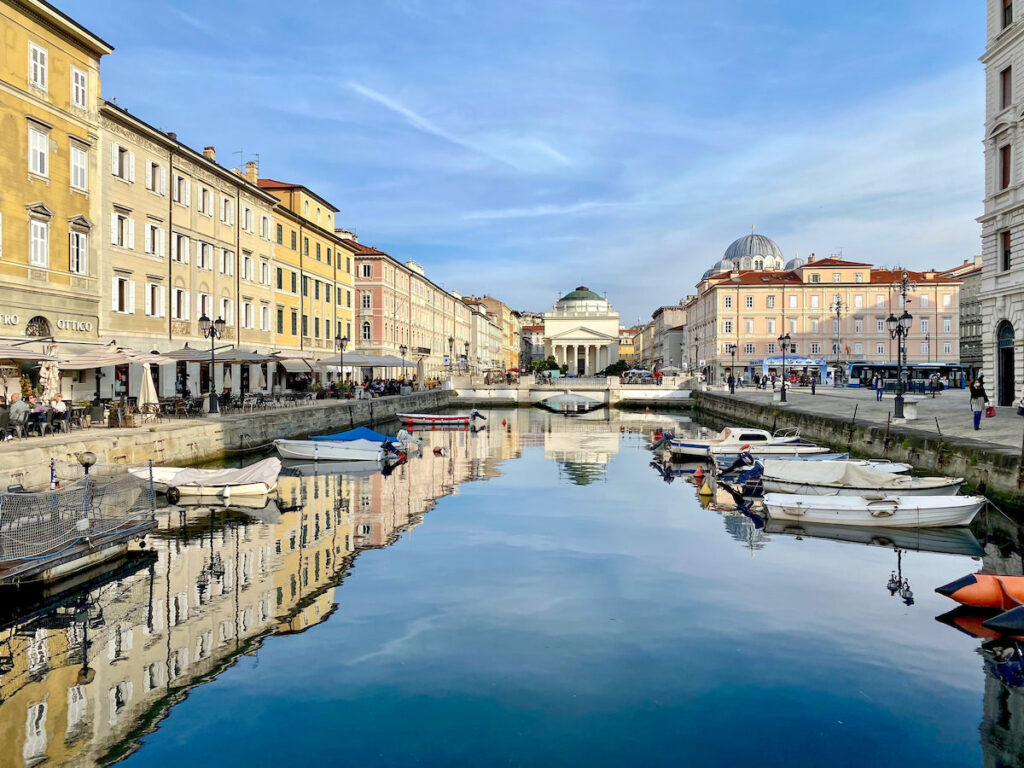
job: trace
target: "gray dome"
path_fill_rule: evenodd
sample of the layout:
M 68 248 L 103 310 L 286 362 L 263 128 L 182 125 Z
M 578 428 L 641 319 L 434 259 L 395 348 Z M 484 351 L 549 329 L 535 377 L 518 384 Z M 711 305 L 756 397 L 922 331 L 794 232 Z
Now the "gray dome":
M 793 256 L 795 257 L 786 263 L 784 269 L 790 271 L 797 269 L 805 264 L 805 260 L 797 256 Z
M 706 278 L 714 274 L 731 271 L 736 268 L 733 262 L 727 259 L 723 259 L 714 263 L 708 271 L 704 275 L 702 279 Z
M 773 240 L 762 235 L 752 233 L 736 240 L 726 249 L 723 259 L 737 261 L 744 257 L 771 257 L 777 259 L 780 264 L 784 259 L 782 251 Z

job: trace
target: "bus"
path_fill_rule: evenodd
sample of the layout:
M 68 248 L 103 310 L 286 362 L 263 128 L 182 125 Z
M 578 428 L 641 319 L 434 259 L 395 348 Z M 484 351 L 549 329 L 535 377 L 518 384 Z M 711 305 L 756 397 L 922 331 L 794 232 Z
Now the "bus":
M 934 362 L 936 363 L 911 363 L 904 366 L 908 391 L 928 391 L 931 378 L 933 373 L 946 382 L 946 387 L 964 389 L 967 384 L 964 368 L 959 364 Z M 869 388 L 875 375 L 881 375 L 888 390 L 895 389 L 898 369 L 896 364 L 890 363 L 849 362 L 846 366 L 847 386 Z

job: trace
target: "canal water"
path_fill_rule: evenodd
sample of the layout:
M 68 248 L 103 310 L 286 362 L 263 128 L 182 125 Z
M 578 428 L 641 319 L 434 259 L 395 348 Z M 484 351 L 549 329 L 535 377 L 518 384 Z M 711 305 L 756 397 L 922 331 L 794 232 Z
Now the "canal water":
M 281 477 L 278 507 L 256 511 L 164 509 L 148 555 L 133 561 L 124 574 L 30 611 L 6 604 L 0 643 L 0 766 L 120 765 L 585 766 L 1011 766 L 1024 760 L 1024 664 L 1010 641 L 978 638 L 935 620 L 955 606 L 932 590 L 983 565 L 1021 572 L 1015 527 L 990 518 L 971 532 L 924 540 L 847 536 L 831 531 L 762 530 L 740 513 L 701 502 L 687 477 L 666 478 L 650 466 L 650 433 L 684 417 L 611 411 L 571 419 L 521 408 L 490 411 L 484 432 L 424 432 L 424 450 L 390 475 L 318 473 Z M 886 588 L 896 569 L 914 594 L 912 601 Z

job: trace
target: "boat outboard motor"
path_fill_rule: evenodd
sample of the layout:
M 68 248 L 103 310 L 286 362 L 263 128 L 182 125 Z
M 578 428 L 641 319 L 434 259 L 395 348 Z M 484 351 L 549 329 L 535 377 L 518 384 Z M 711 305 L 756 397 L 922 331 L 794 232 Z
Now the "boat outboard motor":
M 474 408 L 470 412 L 470 417 L 471 421 L 474 419 L 486 420 L 486 417 L 478 410 Z
M 754 467 L 756 462 L 749 451 L 741 451 L 731 465 L 720 474 L 726 475 L 740 471 L 746 470 Z
M 661 438 L 655 443 L 651 445 L 650 449 L 653 451 L 667 445 L 671 440 L 675 439 L 674 431 L 670 430 L 666 430 L 661 433 Z

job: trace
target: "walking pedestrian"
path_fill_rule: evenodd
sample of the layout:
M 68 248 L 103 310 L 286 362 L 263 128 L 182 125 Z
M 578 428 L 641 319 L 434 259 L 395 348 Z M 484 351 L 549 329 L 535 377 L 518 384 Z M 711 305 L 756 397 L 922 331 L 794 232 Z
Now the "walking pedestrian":
M 728 378 L 728 382 L 730 394 L 735 394 L 735 378 L 733 374 L 730 374 Z
M 975 430 L 979 430 L 983 412 L 989 404 L 989 399 L 984 387 L 984 376 L 979 376 L 972 381 L 969 387 L 971 409 L 972 409 L 974 417 L 973 421 Z
M 873 380 L 873 384 L 876 395 L 876 402 L 882 402 L 884 391 L 884 380 L 880 374 L 876 374 Z

